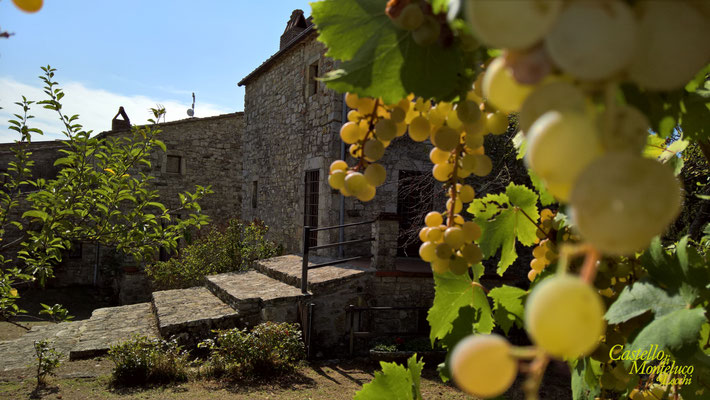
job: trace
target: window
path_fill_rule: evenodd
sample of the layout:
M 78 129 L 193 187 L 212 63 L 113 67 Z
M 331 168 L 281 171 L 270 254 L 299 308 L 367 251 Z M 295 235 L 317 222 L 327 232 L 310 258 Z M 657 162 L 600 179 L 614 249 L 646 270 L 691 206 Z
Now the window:
M 166 165 L 166 172 L 171 173 L 182 173 L 182 157 L 180 156 L 173 155 L 169 155 L 167 156 Z
M 257 208 L 258 204 L 258 180 L 257 182 L 256 180 L 252 182 L 252 187 L 251 200 L 252 208 Z
M 308 82 L 307 95 L 310 96 L 314 95 L 318 93 L 318 82 L 316 79 L 318 76 L 319 71 L 318 68 L 318 61 L 310 65 L 308 69 Z

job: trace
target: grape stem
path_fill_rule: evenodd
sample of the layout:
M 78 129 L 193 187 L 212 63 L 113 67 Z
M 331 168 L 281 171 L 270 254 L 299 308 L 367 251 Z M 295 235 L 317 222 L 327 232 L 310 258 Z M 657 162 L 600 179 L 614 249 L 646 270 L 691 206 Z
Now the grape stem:
M 456 188 L 457 183 L 458 179 L 457 173 L 458 165 L 458 161 L 459 155 L 462 150 L 462 145 L 458 144 L 454 151 L 454 161 L 453 165 L 452 177 L 450 181 L 451 186 L 450 189 L 449 196 L 451 200 L 451 207 L 447 211 L 448 218 L 447 223 L 448 228 L 454 225 L 454 218 L 457 193 Z
M 520 211 L 535 227 L 553 243 L 555 243 L 555 239 L 551 236 L 551 232 L 545 232 L 543 228 L 539 225 L 521 208 L 516 206 L 517 207 L 514 207 L 516 211 Z
M 520 347 L 514 346 L 511 348 L 510 355 L 513 357 L 520 359 L 526 359 L 530 360 L 534 359 L 539 356 L 539 351 L 536 347 L 532 346 Z
M 472 283 L 471 281 L 471 286 L 474 287 L 478 287 L 482 289 L 486 294 L 489 294 L 489 290 L 484 286 L 481 283 L 473 281 Z
M 596 276 L 598 262 L 600 258 L 600 254 L 594 247 L 590 246 L 586 246 L 586 254 L 585 258 L 580 275 L 583 280 L 591 285 L 594 281 Z
M 529 368 L 528 378 L 524 386 L 524 389 L 526 400 L 538 400 L 538 393 L 544 373 L 550 360 L 546 354 L 539 352 L 530 365 Z
M 361 157 L 359 157 L 358 164 L 352 169 L 355 171 L 360 171 L 366 167 L 365 161 L 364 146 L 367 141 L 370 137 L 374 137 L 374 133 L 375 125 L 377 119 L 377 110 L 379 106 L 379 98 L 375 100 L 374 105 L 372 113 L 364 115 L 366 116 L 364 117 L 369 119 L 368 133 L 365 136 L 360 142 L 361 150 Z

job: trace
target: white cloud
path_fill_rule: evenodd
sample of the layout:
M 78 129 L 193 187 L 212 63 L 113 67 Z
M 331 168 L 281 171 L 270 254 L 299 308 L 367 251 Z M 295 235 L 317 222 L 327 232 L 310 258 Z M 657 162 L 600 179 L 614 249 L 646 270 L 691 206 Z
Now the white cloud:
M 116 94 L 102 89 L 90 88 L 79 82 L 60 83 L 66 96 L 61 100 L 63 112 L 68 115 L 78 114 L 80 123 L 84 130 L 93 130 L 94 134 L 111 129 L 111 121 L 118 111 L 119 106 L 123 106 L 133 124 L 145 124 L 152 115 L 150 109 L 159 104 L 166 108 L 166 122 L 187 118 L 186 110 L 191 107 L 191 103 L 170 99 L 160 99 L 143 96 L 128 96 Z M 11 142 L 19 137 L 17 133 L 8 129 L 7 119 L 15 119 L 12 114 L 22 114 L 22 109 L 13 103 L 20 101 L 23 95 L 29 100 L 37 101 L 47 99 L 40 84 L 28 85 L 6 77 L 0 77 L 0 143 Z M 44 109 L 35 103 L 29 113 L 35 117 L 28 126 L 41 129 L 45 135 L 33 137 L 33 140 L 43 140 L 64 139 L 62 132 L 64 128 L 56 112 Z M 215 105 L 202 103 L 196 106 L 195 117 L 206 117 L 228 113 L 236 111 Z

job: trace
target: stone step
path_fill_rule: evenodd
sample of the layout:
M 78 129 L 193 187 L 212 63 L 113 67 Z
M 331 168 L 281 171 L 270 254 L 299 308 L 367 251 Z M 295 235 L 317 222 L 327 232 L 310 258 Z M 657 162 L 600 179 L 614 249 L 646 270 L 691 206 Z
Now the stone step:
M 375 269 L 369 266 L 369 263 L 358 260 L 353 262 L 322 267 L 308 271 L 308 290 L 315 294 L 350 281 L 361 280 L 369 275 L 374 275 Z M 254 267 L 261 273 L 297 288 L 301 288 L 303 258 L 299 255 L 285 255 L 257 261 Z M 314 256 L 309 256 L 309 265 L 333 261 L 333 259 Z
M 166 339 L 175 338 L 182 344 L 190 346 L 196 345 L 200 340 L 210 337 L 212 329 L 228 329 L 240 326 L 240 313 L 236 310 L 223 302 L 204 287 L 196 287 L 187 289 L 178 289 L 152 292 L 152 309 L 157 321 L 158 330 L 161 336 Z
M 300 290 L 292 286 L 253 270 L 239 273 L 225 273 L 206 277 L 206 287 L 216 296 L 239 312 L 243 322 L 250 327 L 262 322 L 268 321 L 283 322 L 295 322 L 297 318 L 298 303 L 305 297 Z

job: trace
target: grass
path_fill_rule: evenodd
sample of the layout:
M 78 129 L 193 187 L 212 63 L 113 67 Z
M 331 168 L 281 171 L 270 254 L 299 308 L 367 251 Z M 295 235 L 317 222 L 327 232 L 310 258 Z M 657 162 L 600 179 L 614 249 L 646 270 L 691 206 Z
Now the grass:
M 198 399 L 202 400 L 221 399 L 252 400 L 350 400 L 361 387 L 373 379 L 375 370 L 374 365 L 360 361 L 341 361 L 336 363 L 314 363 L 301 367 L 293 374 L 276 378 L 271 378 L 248 383 L 228 383 L 199 379 L 181 384 L 153 386 L 134 388 L 113 387 L 108 373 L 90 378 L 73 378 L 69 377 L 83 374 L 80 370 L 74 371 L 68 370 L 67 366 L 75 363 L 65 363 L 57 378 L 50 378 L 45 388 L 36 389 L 34 381 L 30 378 L 20 381 L 0 381 L 0 399 L 60 399 L 64 400 L 95 399 L 118 399 L 187 400 Z M 443 384 L 434 370 L 424 370 L 422 382 L 423 399 L 460 400 L 471 398 L 450 385 Z M 83 364 L 81 368 L 99 368 L 106 363 L 111 364 L 107 359 Z

